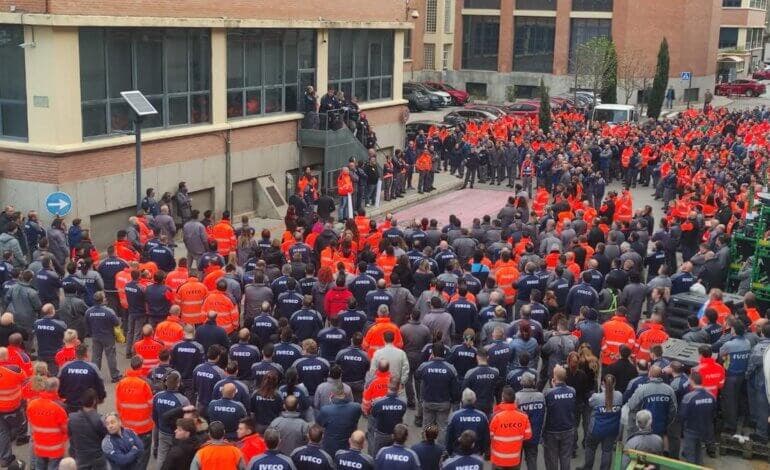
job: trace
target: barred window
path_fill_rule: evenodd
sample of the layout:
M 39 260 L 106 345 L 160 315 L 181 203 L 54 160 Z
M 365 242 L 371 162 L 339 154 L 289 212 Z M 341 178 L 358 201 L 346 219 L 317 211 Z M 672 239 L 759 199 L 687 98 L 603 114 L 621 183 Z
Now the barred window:
M 427 0 L 426 11 L 426 33 L 435 33 L 437 26 L 437 0 Z
M 463 38 L 462 65 L 463 69 L 492 70 L 497 70 L 500 16 L 485 16 L 467 15 L 463 17 Z
M 519 71 L 551 73 L 553 69 L 555 30 L 555 18 L 515 17 L 514 38 L 513 71 Z
M 444 34 L 451 34 L 453 31 L 453 11 L 454 7 L 453 0 L 444 0 Z
M 435 44 L 424 44 L 424 68 L 430 70 L 435 70 Z
M 331 30 L 329 34 L 329 85 L 343 92 L 346 97 L 356 96 L 359 102 L 383 99 L 388 99 L 392 97 L 394 33 L 390 30 Z
M 0 138 L 19 139 L 27 139 L 28 135 L 26 85 L 25 60 L 25 50 L 18 46 L 24 42 L 23 27 L 18 25 L 0 25 Z

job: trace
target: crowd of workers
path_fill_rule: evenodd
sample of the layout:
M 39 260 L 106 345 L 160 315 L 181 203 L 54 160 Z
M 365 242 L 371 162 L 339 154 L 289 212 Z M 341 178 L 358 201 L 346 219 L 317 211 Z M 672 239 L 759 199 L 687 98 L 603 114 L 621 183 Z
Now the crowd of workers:
M 764 179 L 768 125 L 764 111 L 686 111 L 678 119 L 612 126 L 585 122 L 580 115 L 557 113 L 547 135 L 533 121 L 509 118 L 420 134 L 398 155 L 399 173 L 394 175 L 394 156 L 380 166 L 374 157 L 362 171 L 378 172 L 367 184 L 353 184 L 356 162 L 341 172 L 337 190 L 341 198 L 338 226 L 334 222 L 334 199 L 320 193 L 310 172 L 302 177 L 280 235 L 251 227 L 247 218 L 235 227 L 226 211 L 216 223 L 186 205 L 184 214 L 149 196 L 101 257 L 80 222 L 57 219 L 45 229 L 33 211 L 23 216 L 10 205 L 0 215 L 0 282 L 2 286 L 0 326 L 0 465 L 13 467 L 30 457 L 35 468 L 142 469 L 153 463 L 159 468 L 286 470 L 357 469 L 481 469 L 486 459 L 499 468 L 537 468 L 541 444 L 546 469 L 571 469 L 579 445 L 585 449 L 584 469 L 592 469 L 600 447 L 600 468 L 608 469 L 615 444 L 698 463 L 720 433 L 748 433 L 757 443 L 768 441 L 768 401 L 764 366 L 770 339 L 770 326 L 753 293 L 744 287 L 742 308 L 725 304 L 723 297 L 730 234 L 745 222 L 750 186 Z M 514 193 L 499 213 L 462 221 L 453 216 L 446 226 L 427 218 L 401 225 L 391 214 L 379 221 L 366 217 L 370 181 L 401 192 L 411 187 L 417 171 L 419 190 L 430 190 L 432 173 L 443 169 L 457 174 L 473 186 L 475 175 L 494 185 L 506 181 Z M 684 339 L 699 344 L 700 363 L 695 368 L 663 357 L 669 296 L 687 291 L 709 293 L 702 317 L 692 316 Z M 604 192 L 612 179 L 622 179 L 628 187 L 652 185 L 666 206 L 656 225 L 652 207 L 634 208 L 631 190 Z M 114 387 L 114 409 L 104 416 L 97 410 L 109 393 L 101 372 L 103 355 Z M 416 408 L 414 424 L 422 429 L 422 442 L 407 448 L 409 429 L 402 423 L 409 408 Z M 128 371 L 118 369 L 117 354 L 130 358 Z M 176 238 L 185 245 L 187 256 L 174 256 Z M 15 455 L 15 449 L 29 441 L 30 456 Z

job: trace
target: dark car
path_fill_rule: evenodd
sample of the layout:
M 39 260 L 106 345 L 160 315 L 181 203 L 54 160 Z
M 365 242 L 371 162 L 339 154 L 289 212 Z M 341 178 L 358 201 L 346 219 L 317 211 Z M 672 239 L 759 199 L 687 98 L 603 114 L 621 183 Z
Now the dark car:
M 729 83 L 720 83 L 716 85 L 714 94 L 726 96 L 733 95 L 744 95 L 748 97 L 763 95 L 766 91 L 765 85 L 754 80 L 744 79 L 739 79 Z
M 433 110 L 437 109 L 445 105 L 444 103 L 444 99 L 438 95 L 434 93 L 429 89 L 423 85 L 419 83 L 411 82 L 407 82 L 409 83 L 404 83 L 404 87 L 409 87 L 419 91 L 425 94 L 429 98 L 430 104 L 430 109 Z
M 470 120 L 486 120 L 493 121 L 497 119 L 499 116 L 487 110 L 463 108 L 451 112 L 444 116 L 444 122 L 457 124 L 459 122 L 464 122 Z
M 462 109 L 478 110 L 485 111 L 496 116 L 494 117 L 496 118 L 504 117 L 507 113 L 501 106 L 486 104 L 468 104 Z
M 412 111 L 422 111 L 431 109 L 431 102 L 429 96 L 420 90 L 404 83 L 402 90 L 403 98 L 409 101 L 408 108 Z
M 527 100 L 523 101 L 519 101 L 507 106 L 507 110 L 509 115 L 525 117 L 530 118 L 537 116 L 539 112 L 540 108 L 540 104 L 539 100 Z
M 426 135 L 431 127 L 442 128 L 447 128 L 451 131 L 454 127 L 454 125 L 447 122 L 441 122 L 433 120 L 420 120 L 407 123 L 405 127 L 406 127 L 406 131 L 407 141 L 412 140 L 418 133 L 421 129 Z

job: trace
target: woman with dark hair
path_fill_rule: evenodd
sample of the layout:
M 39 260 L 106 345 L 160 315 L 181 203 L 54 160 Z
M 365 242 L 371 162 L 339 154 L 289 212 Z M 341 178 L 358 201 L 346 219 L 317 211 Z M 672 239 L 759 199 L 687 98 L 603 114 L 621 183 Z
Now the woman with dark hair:
M 397 262 L 393 269 L 393 273 L 398 275 L 400 282 L 401 286 L 411 291 L 413 286 L 415 285 L 415 282 L 410 264 L 409 257 L 405 254 L 398 257 Z
M 540 356 L 540 348 L 537 341 L 532 335 L 532 327 L 529 321 L 523 320 L 518 323 L 518 332 L 511 342 L 510 347 L 512 351 L 510 362 L 510 366 L 520 366 L 518 359 L 519 355 L 524 352 L 528 353 L 530 358 L 529 367 L 537 370 Z
M 310 411 L 311 402 L 309 393 L 305 385 L 299 382 L 299 378 L 296 368 L 290 366 L 284 375 L 285 385 L 282 385 L 278 390 L 281 397 L 281 404 L 285 400 L 287 396 L 292 395 L 296 397 L 298 401 L 298 405 L 297 409 L 304 418 L 309 421 L 312 419 Z
M 607 374 L 603 380 L 603 391 L 592 394 L 589 400 L 590 417 L 585 448 L 585 462 L 583 468 L 592 470 L 597 447 L 601 446 L 602 451 L 600 463 L 600 470 L 608 470 L 611 466 L 613 452 L 620 430 L 620 426 L 622 402 L 622 393 L 615 390 L 616 378 L 611 374 Z
M 278 391 L 280 381 L 277 371 L 271 370 L 262 380 L 259 388 L 255 390 L 251 397 L 251 410 L 254 416 L 256 425 L 257 432 L 261 434 L 265 431 L 274 418 L 279 416 L 283 408 L 283 399 L 281 395 Z
M 588 407 L 588 399 L 592 392 L 592 381 L 586 373 L 580 366 L 580 358 L 578 352 L 572 351 L 567 357 L 567 374 L 566 383 L 576 390 L 575 404 L 576 422 L 575 420 L 576 427 L 581 425 L 582 420 L 583 436 L 587 436 L 588 422 L 590 411 Z M 573 453 L 577 448 L 577 431 L 574 440 Z M 585 437 L 582 445 L 585 446 Z

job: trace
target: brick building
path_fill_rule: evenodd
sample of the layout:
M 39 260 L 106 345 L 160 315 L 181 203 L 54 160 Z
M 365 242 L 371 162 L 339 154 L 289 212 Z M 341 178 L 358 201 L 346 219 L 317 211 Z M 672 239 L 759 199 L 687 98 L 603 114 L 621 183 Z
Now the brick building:
M 79 217 L 93 230 L 97 243 L 102 247 L 134 211 L 134 152 L 131 115 L 119 92 L 137 88 L 147 96 L 160 113 L 143 125 L 143 187 L 154 187 L 157 193 L 174 192 L 179 181 L 187 181 L 195 209 L 221 211 L 229 204 L 235 214 L 274 215 L 275 203 L 291 189 L 299 166 L 309 165 L 324 175 L 324 145 L 302 145 L 300 127 L 303 89 L 314 84 L 321 96 L 330 84 L 356 97 L 376 132 L 383 152 L 401 145 L 404 133 L 402 89 L 404 36 L 412 25 L 401 2 L 367 2 L 367 8 L 351 8 L 343 3 L 320 0 L 235 0 L 228 2 L 197 0 L 132 0 L 121 2 L 86 0 L 0 0 L 0 201 L 15 203 L 20 210 L 36 209 L 44 214 L 44 196 L 56 190 L 71 194 L 75 206 L 68 218 Z
M 740 71 L 736 76 L 744 76 L 757 66 L 759 30 L 764 24 L 766 0 L 415 0 L 411 1 L 421 13 L 407 45 L 404 68 L 406 80 L 441 79 L 467 90 L 473 95 L 493 101 L 503 101 L 512 94 L 519 98 L 528 98 L 534 95 L 542 76 L 553 94 L 567 93 L 574 88 L 574 78 L 570 75 L 574 52 L 578 46 L 597 36 L 610 36 L 615 43 L 620 57 L 626 54 L 640 57 L 653 75 L 658 47 L 663 37 L 667 38 L 670 50 L 671 86 L 675 89 L 677 97 L 702 97 L 707 89 L 712 89 L 718 72 L 731 67 Z M 693 72 L 692 84 L 679 80 L 680 72 Z M 634 93 L 629 102 L 635 103 L 639 95 Z M 745 65 L 735 67 L 741 60 Z

